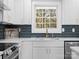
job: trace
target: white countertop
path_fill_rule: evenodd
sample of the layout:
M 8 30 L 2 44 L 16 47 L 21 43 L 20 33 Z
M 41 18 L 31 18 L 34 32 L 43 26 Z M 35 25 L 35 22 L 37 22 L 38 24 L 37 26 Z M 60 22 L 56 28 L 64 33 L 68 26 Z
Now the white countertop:
M 0 43 L 5 43 L 3 42 L 8 43 L 12 43 L 10 42 L 15 43 L 19 43 L 23 41 L 79 41 L 79 38 L 15 38 L 11 39 L 8 39 L 0 40 Z

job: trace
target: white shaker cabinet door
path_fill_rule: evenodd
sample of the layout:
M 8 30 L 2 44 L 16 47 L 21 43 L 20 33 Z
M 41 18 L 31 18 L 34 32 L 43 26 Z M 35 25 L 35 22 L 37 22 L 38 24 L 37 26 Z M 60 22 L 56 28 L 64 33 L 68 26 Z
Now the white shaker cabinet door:
M 32 59 L 32 42 L 22 42 L 21 45 L 20 51 L 21 51 L 20 55 L 20 59 Z
M 49 52 L 50 51 L 49 55 L 50 54 L 49 56 L 51 57 L 48 59 L 64 59 L 64 48 L 58 47 L 54 48 L 50 48 Z
M 49 59 L 48 50 L 48 48 L 33 48 L 33 59 Z
M 64 48 L 56 47 L 58 48 L 52 47 L 45 48 L 41 47 L 43 48 L 33 48 L 33 59 L 64 59 Z

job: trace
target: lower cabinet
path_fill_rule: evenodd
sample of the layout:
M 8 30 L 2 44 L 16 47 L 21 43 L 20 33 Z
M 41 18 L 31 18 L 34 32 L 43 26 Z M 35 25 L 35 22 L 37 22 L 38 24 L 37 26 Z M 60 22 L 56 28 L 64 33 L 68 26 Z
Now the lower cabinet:
M 23 42 L 22 45 L 21 49 L 22 53 L 21 51 L 22 55 L 21 53 L 22 58 L 20 59 L 64 59 L 64 42 L 58 42 L 60 41 L 56 42 L 55 41 L 53 42 L 50 41 L 50 42 L 45 41 L 45 42 L 40 41 L 42 42 L 36 41 L 34 42 Z
M 33 42 L 33 51 L 32 49 L 33 53 L 33 59 L 64 59 L 64 42 L 62 41 L 42 41 L 40 42 Z
M 47 48 L 33 48 L 33 59 L 49 59 L 49 49 Z
M 20 53 L 20 57 L 19 55 L 20 59 L 32 59 L 32 42 L 21 42 Z
M 33 59 L 64 59 L 64 48 L 58 47 L 54 48 L 56 47 L 40 47 L 36 48 L 33 48 Z
M 50 59 L 53 59 L 51 58 L 56 59 L 64 59 L 64 48 L 58 47 L 56 48 L 51 48 Z

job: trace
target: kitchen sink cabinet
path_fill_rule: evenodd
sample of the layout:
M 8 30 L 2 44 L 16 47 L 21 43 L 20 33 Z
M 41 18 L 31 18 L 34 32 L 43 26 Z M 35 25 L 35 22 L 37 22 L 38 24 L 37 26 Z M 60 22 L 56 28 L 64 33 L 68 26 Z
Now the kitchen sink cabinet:
M 64 59 L 64 58 L 63 55 L 64 57 L 63 48 L 33 48 L 33 59 Z
M 64 46 L 62 45 L 65 45 L 61 42 L 34 42 L 33 47 L 33 59 L 64 59 Z M 34 44 L 37 43 L 36 45 Z M 40 45 L 39 46 L 39 44 L 40 44 Z M 42 44 L 42 45 L 41 46 L 41 44 Z
M 33 59 L 49 59 L 49 57 L 48 48 L 33 48 Z
M 20 59 L 27 59 L 25 58 L 30 59 L 64 59 L 64 42 L 58 40 L 58 41 L 53 40 L 52 42 L 51 40 L 45 41 L 47 40 L 42 41 L 38 40 L 40 41 L 36 41 L 22 42 L 21 46 L 22 44 L 21 50 L 21 54 L 22 58 Z
M 48 59 L 64 59 L 64 48 L 60 47 L 56 47 L 58 48 L 51 48 L 50 51 L 50 58 Z

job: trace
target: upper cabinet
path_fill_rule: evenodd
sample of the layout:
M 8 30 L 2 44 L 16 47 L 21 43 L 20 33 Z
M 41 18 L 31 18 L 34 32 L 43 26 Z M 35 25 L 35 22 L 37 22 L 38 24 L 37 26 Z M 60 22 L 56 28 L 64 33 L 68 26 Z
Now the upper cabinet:
M 30 23 L 31 17 L 31 0 L 26 1 L 28 0 L 4 0 L 5 5 L 11 10 L 4 11 L 3 17 L 3 21 L 14 24 L 32 24 Z

